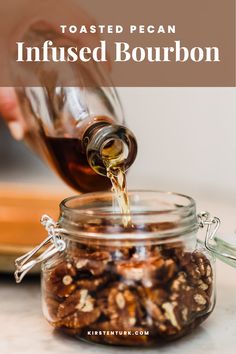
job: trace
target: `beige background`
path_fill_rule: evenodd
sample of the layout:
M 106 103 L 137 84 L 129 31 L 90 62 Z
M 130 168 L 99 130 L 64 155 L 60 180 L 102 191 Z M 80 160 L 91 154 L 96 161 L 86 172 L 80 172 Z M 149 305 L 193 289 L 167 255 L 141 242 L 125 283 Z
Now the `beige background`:
M 148 185 L 155 188 L 177 190 L 192 194 L 205 193 L 210 196 L 219 196 L 234 199 L 236 205 L 236 89 L 224 88 L 145 88 L 124 88 L 118 90 L 124 105 L 128 124 L 136 133 L 139 144 L 139 152 L 137 161 L 130 174 L 130 179 L 134 183 L 144 187 Z

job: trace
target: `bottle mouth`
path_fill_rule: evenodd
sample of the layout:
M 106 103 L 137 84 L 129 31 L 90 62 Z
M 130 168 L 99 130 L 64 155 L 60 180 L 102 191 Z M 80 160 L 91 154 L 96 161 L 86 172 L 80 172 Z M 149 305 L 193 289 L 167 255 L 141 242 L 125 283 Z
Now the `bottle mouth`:
M 128 159 L 129 155 L 129 149 L 128 145 L 124 141 L 119 138 L 111 138 L 107 140 L 106 140 L 102 146 L 101 145 L 100 154 L 101 156 L 105 166 L 109 169 L 111 169 L 119 167 Z
M 108 170 L 122 169 L 123 171 L 127 171 L 134 161 L 136 157 L 137 153 L 137 143 L 135 137 L 131 131 L 127 128 L 123 126 L 117 125 L 105 125 L 95 133 L 86 148 L 88 161 L 91 167 L 100 175 L 107 176 Z

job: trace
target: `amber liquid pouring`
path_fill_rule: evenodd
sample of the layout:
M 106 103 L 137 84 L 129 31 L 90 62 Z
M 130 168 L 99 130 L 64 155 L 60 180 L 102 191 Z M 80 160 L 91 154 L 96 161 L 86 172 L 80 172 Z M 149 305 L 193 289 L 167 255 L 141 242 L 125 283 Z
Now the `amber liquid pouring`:
M 110 180 L 112 184 L 112 190 L 114 194 L 115 202 L 116 203 L 117 203 L 119 207 L 120 213 L 124 214 L 122 221 L 124 227 L 131 226 L 130 206 L 128 194 L 127 189 L 126 175 L 123 169 L 122 168 L 119 168 L 115 169 L 108 169 L 107 175 Z

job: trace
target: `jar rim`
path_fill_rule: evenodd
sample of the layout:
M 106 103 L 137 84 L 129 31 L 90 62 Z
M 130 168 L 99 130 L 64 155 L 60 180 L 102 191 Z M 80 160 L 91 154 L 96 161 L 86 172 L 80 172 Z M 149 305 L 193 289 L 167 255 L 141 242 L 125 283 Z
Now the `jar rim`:
M 130 216 L 132 225 L 136 226 L 138 233 L 132 232 L 132 228 L 123 226 L 123 217 L 127 215 L 120 213 L 117 207 L 114 213 L 113 206 L 113 192 L 99 192 L 91 193 L 70 197 L 62 201 L 60 205 L 61 211 L 59 222 L 60 227 L 64 230 L 63 235 L 70 238 L 84 238 L 110 240 L 126 240 L 132 237 L 132 240 L 155 239 L 158 237 L 164 239 L 183 236 L 184 237 L 198 229 L 199 225 L 196 213 L 196 205 L 194 199 L 188 196 L 182 194 L 170 192 L 151 190 L 132 190 L 128 193 L 130 198 L 131 210 Z M 102 227 L 104 220 L 107 229 Z
M 97 200 L 99 196 L 114 196 L 112 191 L 97 192 L 87 193 L 68 197 L 61 201 L 60 205 L 60 209 L 62 212 L 75 214 L 91 216 L 96 217 L 109 217 L 113 216 L 120 217 L 129 215 L 132 216 L 139 216 L 141 215 L 146 216 L 166 214 L 170 214 L 180 210 L 184 212 L 193 209 L 195 210 L 196 204 L 194 199 L 184 194 L 173 192 L 148 189 L 135 189 L 128 192 L 129 197 L 133 194 L 139 194 L 137 195 L 146 194 L 153 194 L 162 196 L 166 196 L 179 197 L 183 199 L 188 202 L 186 205 L 175 205 L 175 207 L 167 209 L 146 211 L 133 211 L 129 214 L 117 212 L 112 210 L 108 212 L 96 211 L 89 209 L 84 208 L 78 209 L 73 208 L 67 205 L 68 203 L 76 200 L 80 201 L 88 199 L 92 197 Z

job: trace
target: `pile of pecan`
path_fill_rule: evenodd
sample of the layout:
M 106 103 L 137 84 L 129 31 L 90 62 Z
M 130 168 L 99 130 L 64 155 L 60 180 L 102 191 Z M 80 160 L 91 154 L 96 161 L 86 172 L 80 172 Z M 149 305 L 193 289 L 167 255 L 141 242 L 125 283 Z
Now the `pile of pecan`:
M 170 340 L 181 336 L 189 332 L 205 319 L 213 308 L 212 290 L 213 274 L 210 262 L 203 252 L 198 251 L 190 252 L 185 250 L 183 244 L 179 243 L 164 245 L 144 245 L 130 246 L 121 242 L 120 247 L 98 244 L 86 244 L 71 241 L 64 257 L 50 268 L 43 271 L 43 288 L 49 320 L 54 327 L 62 329 L 81 338 L 96 342 L 120 345 L 147 345 L 163 340 Z M 107 331 L 120 331 L 113 335 L 106 335 Z M 138 331 L 139 335 L 131 335 Z

